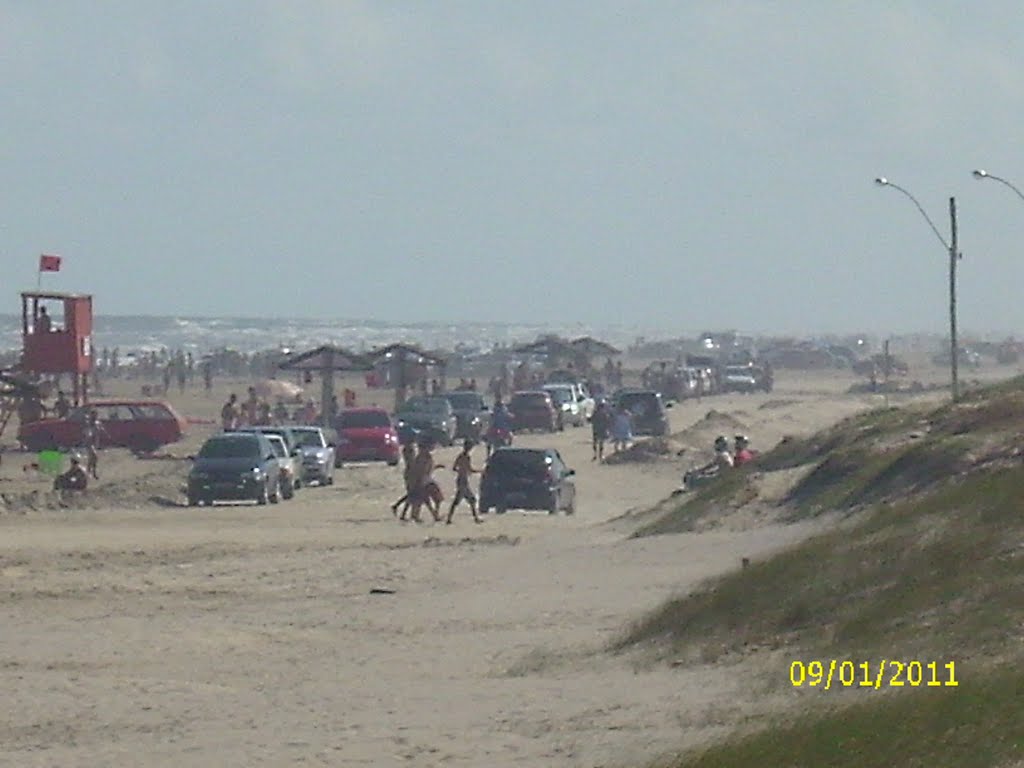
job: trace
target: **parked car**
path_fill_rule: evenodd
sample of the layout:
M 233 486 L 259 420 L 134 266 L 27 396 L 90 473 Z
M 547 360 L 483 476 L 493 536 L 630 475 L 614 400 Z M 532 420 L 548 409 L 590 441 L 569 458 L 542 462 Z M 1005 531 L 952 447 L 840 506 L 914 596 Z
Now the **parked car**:
M 27 449 L 33 451 L 48 449 L 69 449 L 83 445 L 83 431 L 89 411 L 95 410 L 101 427 L 99 439 L 101 448 L 120 447 L 140 453 L 149 453 L 163 446 L 180 440 L 186 431 L 187 423 L 168 402 L 149 400 L 102 400 L 75 407 L 63 418 L 49 418 L 23 424 L 18 428 L 17 439 Z
M 550 396 L 556 409 L 561 412 L 561 424 L 571 424 L 577 427 L 582 426 L 586 421 L 586 416 L 582 404 L 582 400 L 575 385 L 566 383 L 549 383 L 542 387 Z
M 277 435 L 284 441 L 288 455 L 296 460 L 298 471 L 293 476 L 294 483 L 292 491 L 302 488 L 303 482 L 301 467 L 301 452 L 294 426 L 260 425 L 247 425 L 239 427 L 231 431 L 240 432 L 256 432 L 267 435 Z
M 752 367 L 747 365 L 737 366 L 731 365 L 725 367 L 722 385 L 723 392 L 730 392 L 751 393 L 762 388 Z
M 451 404 L 445 396 L 415 396 L 408 399 L 395 414 L 397 428 L 409 427 L 445 446 L 453 445 L 457 429 L 457 420 Z
M 342 461 L 386 461 L 390 466 L 398 465 L 400 454 L 398 434 L 387 412 L 383 408 L 369 407 L 344 409 L 335 419 L 335 429 L 338 435 L 336 449 L 335 468 L 340 467 Z
M 514 429 L 518 431 L 538 430 L 552 432 L 557 431 L 558 415 L 550 394 L 542 389 L 536 391 L 523 391 L 515 392 L 508 403 L 508 407 L 513 417 Z
M 663 436 L 668 434 L 669 426 L 667 411 L 671 404 L 663 402 L 661 394 L 655 390 L 627 389 L 616 393 L 613 404 L 616 408 L 623 406 L 633 415 L 633 435 Z
M 309 426 L 295 426 L 291 428 L 297 440 L 302 466 L 302 481 L 307 485 L 311 482 L 316 482 L 321 485 L 333 485 L 333 471 L 336 465 L 336 445 L 337 439 L 332 430 L 329 436 L 321 427 Z
M 575 511 L 575 485 L 572 478 L 575 474 L 574 470 L 568 468 L 557 451 L 550 449 L 503 447 L 495 450 L 489 458 L 481 478 L 480 491 L 480 511 L 487 512 L 493 508 L 500 514 L 510 509 L 545 510 L 552 514 L 564 509 L 568 515 Z
M 257 504 L 276 503 L 280 497 L 280 463 L 266 435 L 256 432 L 226 432 L 208 438 L 194 459 L 187 481 L 187 495 L 189 506 L 195 506 L 204 503 L 208 505 L 220 500 L 254 500 Z
M 301 474 L 302 469 L 301 462 L 298 456 L 289 455 L 284 439 L 279 435 L 267 433 L 266 437 L 274 451 L 277 458 L 280 470 L 279 475 L 280 492 L 283 499 L 288 500 L 294 497 L 296 481 Z
M 456 429 L 455 440 L 469 439 L 479 441 L 488 429 L 490 421 L 489 409 L 481 394 L 473 391 L 458 390 L 444 394 L 451 405 L 456 418 Z

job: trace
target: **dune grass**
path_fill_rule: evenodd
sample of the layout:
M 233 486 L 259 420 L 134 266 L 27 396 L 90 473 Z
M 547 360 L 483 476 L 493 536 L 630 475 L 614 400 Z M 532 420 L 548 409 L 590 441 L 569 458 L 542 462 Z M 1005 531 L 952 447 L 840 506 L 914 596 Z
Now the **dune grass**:
M 958 687 L 905 689 L 901 694 L 879 696 L 875 691 L 863 692 L 864 699 L 848 707 L 816 717 L 774 727 L 736 740 L 719 744 L 697 754 L 682 755 L 664 764 L 673 768 L 748 768 L 752 766 L 775 766 L 791 768 L 893 768 L 1010 768 L 1024 758 L 1024 671 L 1018 666 L 1005 665 L 976 676 L 960 678 Z
M 864 768 L 875 766 L 936 766 L 940 768 L 1013 768 L 1024 764 L 1024 674 L 1021 669 L 1024 628 L 1024 472 L 1017 445 L 1024 427 L 1024 378 L 967 394 L 961 403 L 933 409 L 886 409 L 863 414 L 807 439 L 785 441 L 758 463 L 763 472 L 811 465 L 785 500 L 792 520 L 831 510 L 858 509 L 845 524 L 766 560 L 707 583 L 690 594 L 669 601 L 628 628 L 609 648 L 614 652 L 643 649 L 651 659 L 705 662 L 767 648 L 784 649 L 793 659 L 956 660 L 961 684 L 954 688 L 905 688 L 895 692 L 853 691 L 832 705 L 809 706 L 804 716 L 659 764 L 679 768 L 736 768 L 753 765 Z M 690 525 L 736 497 L 743 483 L 739 479 L 708 490 L 646 527 L 649 532 L 671 532 L 681 519 Z M 774 680 L 768 687 L 788 687 L 787 680 Z
M 710 659 L 752 647 L 794 647 L 825 655 L 893 656 L 929 653 L 943 655 L 971 647 L 976 652 L 996 648 L 1024 622 L 1024 516 L 1019 499 L 1024 498 L 1024 469 L 1008 469 L 973 476 L 940 492 L 905 503 L 881 507 L 853 526 L 814 537 L 783 553 L 712 582 L 693 594 L 671 600 L 629 628 L 611 647 L 615 652 L 646 645 L 660 658 L 696 655 Z

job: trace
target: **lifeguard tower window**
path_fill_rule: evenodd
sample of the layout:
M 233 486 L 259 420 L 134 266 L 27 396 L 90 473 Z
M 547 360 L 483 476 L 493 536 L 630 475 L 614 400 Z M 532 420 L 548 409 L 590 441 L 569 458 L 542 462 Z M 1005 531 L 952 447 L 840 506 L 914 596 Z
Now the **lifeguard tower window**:
M 35 304 L 31 332 L 60 332 L 66 328 L 63 303 L 46 303 L 37 299 Z

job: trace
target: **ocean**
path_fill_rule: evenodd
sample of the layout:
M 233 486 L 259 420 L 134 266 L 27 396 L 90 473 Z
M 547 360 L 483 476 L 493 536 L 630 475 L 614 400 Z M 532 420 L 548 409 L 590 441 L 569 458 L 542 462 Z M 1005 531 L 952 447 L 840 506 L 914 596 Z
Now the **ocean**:
M 203 354 L 212 350 L 228 348 L 245 353 L 270 350 L 302 351 L 326 343 L 335 344 L 359 352 L 396 342 L 412 343 L 427 349 L 460 349 L 486 352 L 496 346 L 529 342 L 544 334 L 552 333 L 567 337 L 592 336 L 622 348 L 631 344 L 639 337 L 662 338 L 666 336 L 650 329 L 623 326 L 593 327 L 582 324 L 474 323 L 413 323 L 407 324 L 365 320 L 345 320 L 187 317 L 183 316 L 97 316 L 94 321 L 93 346 L 98 353 L 104 348 L 118 348 L 121 355 L 168 349 Z M 21 316 L 0 314 L 0 353 L 21 349 Z

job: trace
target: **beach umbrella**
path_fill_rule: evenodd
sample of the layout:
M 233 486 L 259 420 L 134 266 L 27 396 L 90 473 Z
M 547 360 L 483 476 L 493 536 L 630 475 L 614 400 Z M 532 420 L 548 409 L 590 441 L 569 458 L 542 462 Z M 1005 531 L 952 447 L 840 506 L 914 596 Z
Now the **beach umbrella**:
M 291 400 L 303 394 L 303 388 L 292 382 L 283 380 L 271 379 L 267 379 L 261 381 L 253 386 L 258 396 L 268 399 L 281 397 L 287 400 Z

